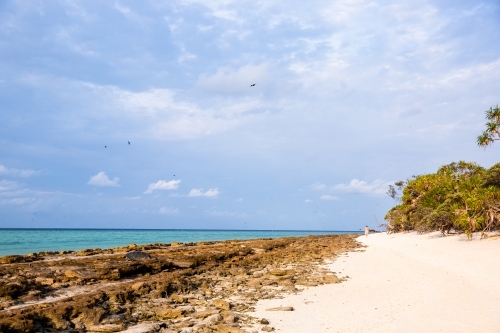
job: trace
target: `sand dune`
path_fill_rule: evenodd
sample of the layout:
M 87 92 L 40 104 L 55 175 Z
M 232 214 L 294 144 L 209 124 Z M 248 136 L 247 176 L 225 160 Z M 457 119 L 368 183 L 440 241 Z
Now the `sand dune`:
M 287 296 L 283 299 L 258 301 L 255 316 L 268 319 L 276 331 L 289 333 L 300 332 L 490 332 L 500 332 L 500 238 L 468 241 L 462 236 L 441 237 L 437 234 L 423 235 L 409 233 L 396 235 L 378 234 L 358 237 L 358 240 L 367 246 L 364 252 L 354 252 L 339 258 L 328 267 L 333 271 L 340 272 L 339 276 L 350 276 L 345 283 L 308 288 L 299 294 Z M 279 306 L 294 306 L 295 312 L 270 312 L 265 309 Z

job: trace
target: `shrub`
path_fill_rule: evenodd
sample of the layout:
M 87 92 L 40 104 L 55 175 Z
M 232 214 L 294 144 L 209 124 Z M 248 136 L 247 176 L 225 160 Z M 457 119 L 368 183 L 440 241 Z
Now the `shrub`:
M 395 184 L 401 192 L 400 197 L 392 185 L 387 193 L 394 198 L 399 198 L 400 204 L 394 207 L 386 214 L 387 228 L 389 232 L 397 232 L 411 230 L 415 230 L 422 233 L 440 230 L 443 234 L 448 233 L 452 230 L 465 233 L 470 237 L 473 232 L 480 231 L 484 232 L 500 229 L 500 162 L 487 170 L 475 163 L 460 161 L 443 166 L 435 173 L 415 176 L 405 181 L 400 181 Z

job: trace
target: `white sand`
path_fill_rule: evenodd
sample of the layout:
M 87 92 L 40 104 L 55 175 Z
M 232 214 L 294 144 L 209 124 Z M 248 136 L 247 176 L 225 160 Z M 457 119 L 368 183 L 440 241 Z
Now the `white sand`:
M 339 284 L 311 287 L 296 295 L 288 295 L 283 299 L 259 301 L 254 316 L 268 319 L 276 331 L 289 333 L 300 332 L 433 332 L 500 332 L 500 238 L 468 241 L 462 236 L 436 237 L 437 235 L 418 235 L 414 233 L 391 235 L 384 234 L 363 235 L 357 239 L 368 246 L 365 252 L 356 252 L 340 257 L 328 267 L 333 271 L 342 272 L 338 276 L 349 276 L 348 281 Z M 294 306 L 295 312 L 271 312 L 264 309 L 278 306 Z

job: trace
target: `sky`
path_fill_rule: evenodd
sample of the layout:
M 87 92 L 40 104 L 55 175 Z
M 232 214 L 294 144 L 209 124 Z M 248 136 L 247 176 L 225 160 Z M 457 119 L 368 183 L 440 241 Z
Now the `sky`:
M 496 1 L 474 1 L 254 0 L 82 1 L 4 0 L 0 2 L 0 228 L 120 228 L 330 230 L 358 230 L 367 225 L 373 228 L 384 221 L 384 214 L 397 203 L 386 194 L 389 183 L 416 175 L 434 172 L 441 166 L 458 160 L 473 161 L 487 168 L 499 161 L 500 143 L 483 150 L 476 145 L 476 137 L 483 131 L 486 110 L 500 102 L 500 3 Z

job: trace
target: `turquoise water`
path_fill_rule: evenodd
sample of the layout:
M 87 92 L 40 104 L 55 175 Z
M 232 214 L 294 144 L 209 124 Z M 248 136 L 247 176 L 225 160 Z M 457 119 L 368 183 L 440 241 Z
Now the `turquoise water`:
M 18 255 L 44 251 L 78 250 L 90 248 L 98 248 L 102 249 L 123 246 L 134 243 L 140 245 L 156 243 L 187 242 L 212 241 L 220 240 L 241 239 L 271 238 L 315 235 L 338 234 L 346 234 L 361 233 L 354 231 L 308 231 L 252 230 L 182 230 L 148 229 L 138 230 L 134 229 L 0 229 L 0 256 L 17 254 Z

